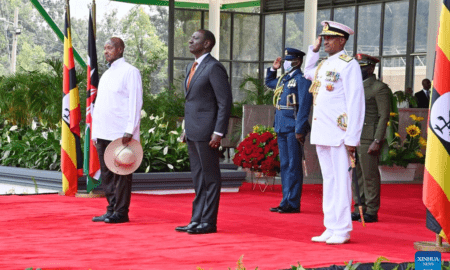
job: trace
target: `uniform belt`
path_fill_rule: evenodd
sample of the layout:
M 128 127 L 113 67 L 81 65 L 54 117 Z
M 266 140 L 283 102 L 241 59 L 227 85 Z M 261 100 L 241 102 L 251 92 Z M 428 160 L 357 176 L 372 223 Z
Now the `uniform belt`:
M 277 109 L 280 110 L 294 110 L 294 108 L 290 106 L 278 105 L 277 104 Z

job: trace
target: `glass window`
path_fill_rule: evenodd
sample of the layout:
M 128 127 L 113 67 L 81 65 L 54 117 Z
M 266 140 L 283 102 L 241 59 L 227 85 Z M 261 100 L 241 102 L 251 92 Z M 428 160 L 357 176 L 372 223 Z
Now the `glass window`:
M 271 67 L 272 67 L 273 63 L 274 62 L 265 62 L 263 66 L 263 78 L 266 78 L 267 73 L 267 69 Z M 281 69 L 279 69 L 278 73 L 281 72 Z
M 231 77 L 230 70 L 230 62 L 221 62 L 224 66 L 226 70 L 227 74 L 229 78 Z
M 349 27 L 353 30 L 356 30 L 354 29 L 355 21 L 355 8 L 353 5 L 352 7 L 340 8 L 335 8 L 334 11 L 334 21 L 341 23 Z M 353 35 L 351 35 L 348 40 L 345 46 L 345 49 L 348 55 L 353 55 L 353 50 L 354 40 Z
M 246 97 L 246 93 L 245 91 L 241 91 L 240 86 L 246 76 L 250 76 L 256 78 L 258 77 L 258 64 L 254 63 L 238 63 L 234 62 L 233 65 L 232 71 L 233 75 L 232 86 L 233 101 L 238 102 L 244 100 Z
M 426 78 L 426 56 L 415 56 L 414 59 L 414 72 L 413 89 L 414 93 L 418 92 L 418 91 L 422 90 L 422 80 Z M 430 79 L 431 82 L 431 78 L 427 78 Z
M 405 70 L 406 58 L 402 57 L 393 57 L 391 58 L 383 58 L 382 81 L 387 84 L 388 84 L 393 92 L 400 91 L 405 91 Z
M 264 44 L 264 60 L 273 60 L 280 56 L 284 48 L 281 48 L 282 42 L 283 18 L 282 14 L 277 14 L 275 15 L 269 15 L 265 16 L 265 21 Z
M 233 49 L 233 60 L 248 60 L 255 61 L 259 60 L 259 19 L 259 15 L 235 14 L 234 17 L 234 26 Z
M 230 50 L 231 46 L 230 42 L 231 30 L 231 14 L 229 13 L 225 13 L 221 12 L 220 15 L 220 45 L 219 58 L 222 59 L 230 59 Z M 205 29 L 209 29 L 209 12 L 205 12 L 204 19 L 204 27 Z
M 408 14 L 409 0 L 402 0 L 404 1 L 392 2 L 387 2 L 385 5 L 384 29 L 383 42 L 383 55 L 406 54 L 406 50 L 408 21 Z
M 188 43 L 191 36 L 196 30 L 200 29 L 201 25 L 201 11 L 179 10 L 175 9 L 175 22 L 174 45 L 174 57 L 193 57 L 189 51 L 188 47 Z
M 304 12 L 298 12 L 294 13 L 287 13 L 286 16 L 286 42 L 285 40 L 286 47 L 290 47 L 302 50 L 303 46 L 303 39 L 304 17 Z
M 429 5 L 429 1 L 431 0 L 417 0 L 416 26 L 415 27 L 415 44 L 414 51 L 417 52 L 426 52 L 427 40 L 428 25 Z
M 238 8 L 231 8 L 225 7 L 228 5 L 223 3 L 222 8 L 226 8 L 227 11 L 236 12 L 254 13 L 260 13 L 260 7 L 259 3 L 254 6 Z M 223 2 L 225 2 L 224 0 Z M 229 0 L 228 2 L 230 2 Z M 231 5 L 233 5 L 232 3 Z
M 190 60 L 174 60 L 174 80 L 173 84 L 175 88 L 176 89 L 184 92 L 183 85 L 183 83 L 186 78 L 186 67 L 187 67 L 189 63 L 193 62 L 194 59 Z
M 381 17 L 381 4 L 377 4 L 373 5 L 369 5 L 359 6 L 358 20 L 357 39 L 357 53 L 362 53 L 374 56 L 379 56 L 380 53 L 379 48 L 380 37 Z M 368 23 L 368 18 L 370 18 L 370 23 Z
M 326 20 L 330 20 L 331 12 L 330 14 L 330 9 L 323 9 L 317 11 L 316 31 L 316 36 L 318 36 L 322 31 L 323 27 L 321 24 L 322 21 Z
M 221 38 L 220 36 L 220 59 L 230 59 L 231 39 L 231 14 L 229 13 L 221 13 L 220 16 L 221 20 L 220 31 Z
M 322 21 L 326 20 L 330 20 L 331 12 L 330 14 L 330 9 L 326 9 L 322 10 L 318 10 L 317 13 L 316 36 L 318 36 L 322 31 L 323 27 L 321 24 Z M 323 47 L 323 43 L 322 45 L 319 52 L 320 58 L 327 57 L 327 55 L 324 51 Z

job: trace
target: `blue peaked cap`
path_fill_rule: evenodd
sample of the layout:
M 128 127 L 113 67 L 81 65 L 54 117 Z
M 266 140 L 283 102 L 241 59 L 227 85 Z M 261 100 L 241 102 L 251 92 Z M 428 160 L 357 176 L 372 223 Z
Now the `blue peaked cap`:
M 302 57 L 306 54 L 305 53 L 299 50 L 292 48 L 285 48 L 285 52 L 284 50 L 285 55 L 284 60 L 293 60 L 297 58 L 304 58 Z

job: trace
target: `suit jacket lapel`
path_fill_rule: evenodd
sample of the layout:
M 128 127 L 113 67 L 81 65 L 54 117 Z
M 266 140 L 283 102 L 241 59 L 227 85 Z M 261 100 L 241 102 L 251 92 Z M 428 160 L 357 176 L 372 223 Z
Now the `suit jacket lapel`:
M 196 70 L 191 80 L 189 87 L 190 88 L 186 90 L 186 96 L 187 96 L 195 83 L 195 82 L 197 79 L 201 74 L 205 68 L 205 67 L 207 63 L 210 59 L 211 56 L 209 55 L 207 56 L 206 56 L 200 64 L 201 65 L 198 65 Z M 192 66 L 192 65 L 193 64 L 189 65 Z M 190 71 L 190 68 L 189 69 Z

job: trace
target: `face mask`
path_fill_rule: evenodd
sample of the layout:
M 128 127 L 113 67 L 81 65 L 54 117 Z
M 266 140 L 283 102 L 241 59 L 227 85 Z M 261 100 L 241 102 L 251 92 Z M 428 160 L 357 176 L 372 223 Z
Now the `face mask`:
M 284 62 L 283 66 L 286 73 L 290 72 L 291 71 L 293 67 L 291 65 L 292 61 L 284 61 Z

